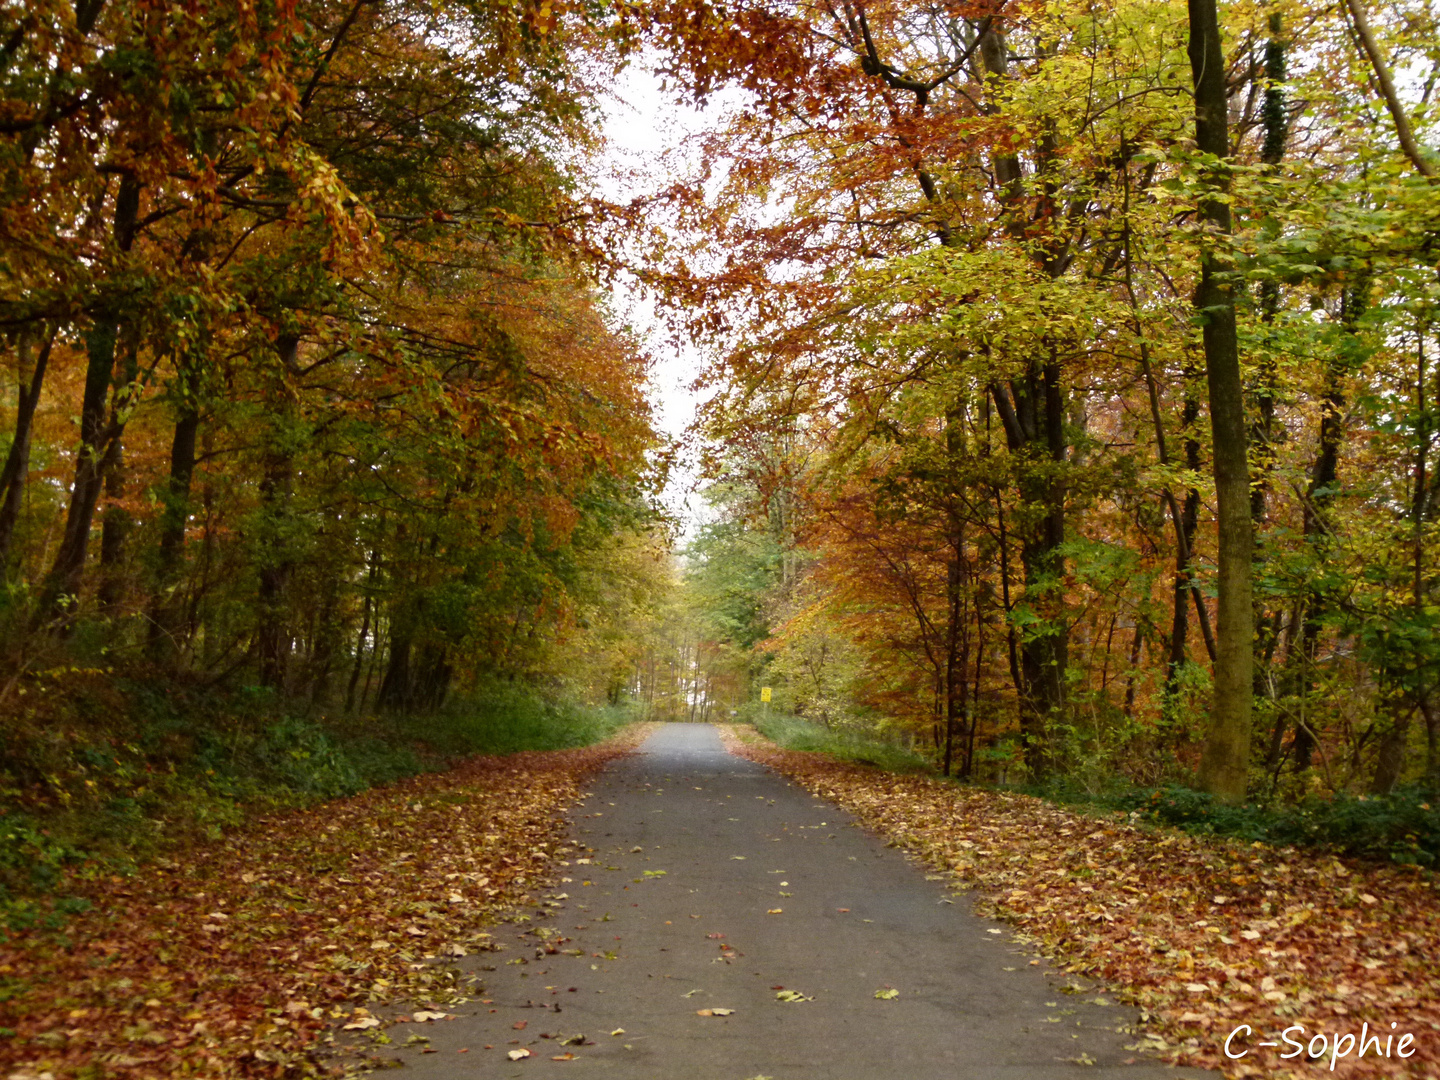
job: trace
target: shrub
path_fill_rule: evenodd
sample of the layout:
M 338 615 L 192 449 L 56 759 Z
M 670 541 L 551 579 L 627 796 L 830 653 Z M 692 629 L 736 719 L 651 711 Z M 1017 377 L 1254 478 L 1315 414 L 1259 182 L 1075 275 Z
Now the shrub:
M 1350 856 L 1434 867 L 1440 852 L 1440 815 L 1419 789 L 1405 789 L 1386 796 L 1338 796 L 1326 799 L 1315 798 L 1293 807 L 1269 808 L 1256 805 L 1230 806 L 1216 802 L 1211 795 L 1176 786 L 1148 790 L 1133 790 L 1107 800 L 1119 809 L 1138 812 L 1152 820 L 1195 832 L 1280 845 L 1306 845 L 1323 847 Z

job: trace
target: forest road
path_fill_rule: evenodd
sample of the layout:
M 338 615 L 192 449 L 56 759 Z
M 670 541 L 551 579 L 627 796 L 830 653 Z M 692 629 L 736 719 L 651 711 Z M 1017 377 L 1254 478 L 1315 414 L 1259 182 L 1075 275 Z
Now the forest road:
M 759 765 L 728 755 L 711 725 L 672 724 L 662 728 L 636 753 L 593 777 L 584 806 L 575 810 L 572 837 L 592 849 L 590 864 L 557 865 L 550 901 L 525 922 L 496 928 L 502 949 L 459 961 L 482 978 L 486 997 L 458 1008 L 456 1020 L 390 1027 L 406 1075 L 425 1078 L 583 1076 L 669 1080 L 1049 1080 L 1068 1076 L 1144 1080 L 1217 1075 L 1173 1068 L 1125 1048 L 1136 1013 L 1060 974 L 1044 970 L 1002 924 L 973 915 L 970 903 L 839 810 Z M 426 1036 L 429 1043 L 400 1048 L 409 1033 Z M 507 1053 L 524 1048 L 531 1057 L 511 1062 Z M 733 1009 L 729 1015 L 698 1015 L 703 1009 Z M 539 944 L 548 927 L 553 955 Z M 787 991 L 806 1000 L 780 1000 Z

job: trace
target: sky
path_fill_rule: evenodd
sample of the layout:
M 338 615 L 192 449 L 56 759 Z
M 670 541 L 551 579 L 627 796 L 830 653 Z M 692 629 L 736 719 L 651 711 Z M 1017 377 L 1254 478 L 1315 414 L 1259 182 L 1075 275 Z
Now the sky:
M 604 136 L 607 144 L 598 185 L 607 197 L 620 202 L 651 192 L 696 159 L 686 140 L 716 123 L 721 105 L 703 111 L 675 102 L 674 95 L 660 90 L 660 80 L 641 59 L 627 68 L 616 80 L 613 97 L 605 102 Z M 650 392 L 656 426 L 672 438 L 681 439 L 694 419 L 701 399 L 689 388 L 705 363 L 704 353 L 688 343 L 676 344 L 664 331 L 653 303 L 623 281 L 614 289 L 613 308 L 620 320 L 636 331 L 654 358 Z M 673 474 L 665 494 L 665 505 L 683 519 L 686 534 L 692 531 L 702 508 L 700 499 L 690 490 L 696 478 L 692 463 L 686 462 Z

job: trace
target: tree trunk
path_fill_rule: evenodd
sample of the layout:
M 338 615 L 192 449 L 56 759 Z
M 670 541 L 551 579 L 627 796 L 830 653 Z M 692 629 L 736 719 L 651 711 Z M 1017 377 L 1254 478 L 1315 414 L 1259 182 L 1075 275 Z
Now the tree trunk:
M 101 577 L 97 596 L 102 610 L 109 611 L 119 603 L 124 591 L 124 549 L 132 524 L 131 515 L 119 502 L 123 498 L 126 478 L 123 448 L 120 436 L 124 421 L 118 411 L 124 406 L 119 395 L 136 381 L 138 373 L 139 327 L 133 324 L 127 325 L 121 348 L 120 368 L 115 383 L 115 400 L 110 409 L 110 441 L 104 466 L 104 494 L 108 504 L 102 515 L 100 561 Z
M 365 646 L 370 629 L 372 606 L 373 588 L 378 568 L 379 552 L 378 547 L 371 550 L 363 604 L 361 625 L 356 644 L 354 663 L 347 688 L 344 710 L 347 715 L 352 714 L 355 703 L 355 694 L 362 669 Z
M 1426 724 L 1426 759 L 1425 782 L 1427 790 L 1433 794 L 1440 793 L 1440 713 L 1433 708 L 1427 696 L 1420 701 L 1419 708 Z
M 265 454 L 260 490 L 262 522 L 258 554 L 259 570 L 257 644 L 260 684 L 277 690 L 284 690 L 290 647 L 290 636 L 286 606 L 286 594 L 292 571 L 291 539 L 288 533 L 294 466 L 288 429 L 273 432 Z M 295 370 L 299 339 L 293 333 L 280 336 L 276 344 L 282 369 L 281 379 Z M 288 419 L 283 411 L 277 422 L 283 427 Z
M 1200 501 L 1199 490 L 1191 487 L 1186 489 L 1182 508 L 1167 489 L 1167 495 L 1177 540 L 1175 587 L 1170 656 L 1165 687 L 1166 704 L 1172 705 L 1177 692 L 1180 669 L 1186 659 L 1186 639 L 1188 635 L 1188 604 L 1193 599 L 1204 642 L 1212 663 L 1216 657 L 1216 647 L 1206 608 L 1194 571 L 1194 538 L 1197 530 Z M 1195 373 L 1187 362 L 1184 373 L 1185 387 L 1182 414 L 1186 467 L 1197 474 L 1200 467 L 1200 445 L 1194 434 L 1194 425 L 1198 422 L 1200 405 L 1193 389 Z
M 1270 478 L 1276 459 L 1274 448 L 1275 429 L 1276 371 L 1271 352 L 1268 348 L 1260 359 L 1255 398 L 1257 417 L 1251 431 L 1255 477 L 1252 485 L 1251 506 L 1252 521 L 1257 534 L 1268 518 L 1267 504 Z M 1270 32 L 1265 51 L 1265 91 L 1261 113 L 1265 134 L 1261 157 L 1262 162 L 1273 167 L 1279 165 L 1283 159 L 1288 137 L 1284 84 L 1286 79 L 1286 44 L 1282 36 L 1282 16 L 1277 13 L 1270 16 Z M 1260 285 L 1260 320 L 1268 327 L 1272 326 L 1279 311 L 1280 294 L 1278 282 L 1267 280 Z
M 1021 557 L 1025 582 L 1025 600 L 1042 622 L 1040 629 L 1028 632 L 1020 644 L 1020 721 L 1026 766 L 1033 779 L 1043 779 L 1050 770 L 1048 731 L 1052 723 L 1063 716 L 1065 700 L 1065 672 L 1068 662 L 1068 631 L 1063 610 L 1061 546 L 1064 540 L 1064 484 L 1058 465 L 1064 461 L 1063 402 L 1059 382 L 1059 370 L 1053 352 L 1045 364 L 1031 364 L 1024 377 L 1006 387 L 992 383 L 991 392 L 1005 428 L 1009 448 L 1019 461 L 1017 485 L 1024 504 L 1041 510 L 1038 520 L 1021 531 Z
M 968 662 L 962 648 L 964 608 L 963 602 L 964 580 L 962 557 L 963 534 L 958 521 L 952 522 L 951 551 L 947 564 L 947 619 L 944 665 L 944 721 L 943 775 L 950 776 L 954 759 L 955 740 L 963 711 Z
M 53 346 L 58 332 L 58 325 L 50 331 L 36 357 L 33 368 L 29 367 L 30 338 L 28 331 L 22 332 L 17 343 L 17 416 L 11 444 L 0 477 L 0 562 L 0 580 L 7 575 L 15 531 L 27 481 L 34 418 Z
M 78 452 L 64 534 L 44 588 L 39 612 L 41 620 L 53 620 L 63 626 L 65 614 L 79 593 L 95 510 L 103 487 L 103 465 L 109 444 L 120 436 L 119 430 L 106 430 L 106 406 L 112 383 L 120 318 L 117 312 L 100 313 L 87 336 L 87 367 L 80 420 L 81 445 Z M 140 185 L 131 173 L 122 177 L 114 211 L 113 241 L 118 252 L 128 253 L 133 245 L 138 215 Z
M 389 662 L 377 693 L 376 704 L 378 709 L 396 711 L 406 709 L 410 704 L 412 692 L 411 658 L 412 644 L 408 630 L 403 630 L 397 625 L 398 619 L 392 619 Z
M 1396 701 L 1393 707 L 1390 726 L 1381 736 L 1371 787 L 1371 794 L 1382 795 L 1389 794 L 1401 778 L 1406 761 L 1406 747 L 1412 710 L 1403 709 L 1403 702 Z
M 1195 307 L 1202 326 L 1213 440 L 1218 526 L 1218 602 L 1213 706 L 1198 777 L 1201 787 L 1225 803 L 1243 803 L 1246 794 L 1252 722 L 1253 667 L 1252 530 L 1244 391 L 1241 377 L 1233 287 L 1224 278 L 1229 260 L 1222 248 L 1232 231 L 1229 204 L 1221 198 L 1204 198 L 1198 209 L 1211 234 L 1204 238 Z M 1225 64 L 1215 0 L 1188 0 L 1190 34 L 1188 47 L 1195 97 L 1197 147 L 1221 160 L 1229 157 Z M 1209 178 L 1213 191 L 1223 195 L 1230 185 L 1222 167 Z
M 311 641 L 310 655 L 307 666 L 310 685 L 310 699 L 313 705 L 323 707 L 329 694 L 331 677 L 336 653 L 342 631 L 336 619 L 339 584 L 332 575 L 324 587 L 324 598 L 317 615 Z
M 149 649 L 153 659 L 173 662 L 180 654 L 180 603 L 173 594 L 180 581 L 193 475 L 196 459 L 196 443 L 200 417 L 192 400 L 187 397 L 182 399 L 181 410 L 173 432 L 169 474 L 164 496 L 164 507 L 161 515 L 156 584 L 152 601 L 149 634 Z
M 102 610 L 110 611 L 118 606 L 124 594 L 124 548 L 133 523 L 130 513 L 118 502 L 123 498 L 126 478 L 123 448 L 117 441 L 107 470 L 104 488 L 105 499 L 109 504 L 102 515 L 101 549 L 100 554 L 101 577 L 98 598 Z

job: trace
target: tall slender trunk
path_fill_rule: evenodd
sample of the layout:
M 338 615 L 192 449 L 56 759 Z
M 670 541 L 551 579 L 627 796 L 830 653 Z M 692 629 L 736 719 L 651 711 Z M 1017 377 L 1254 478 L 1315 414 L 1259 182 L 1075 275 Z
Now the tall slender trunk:
M 174 594 L 181 576 L 193 476 L 196 460 L 196 445 L 200 419 L 198 409 L 190 395 L 183 395 L 173 433 L 169 474 L 163 498 L 155 587 L 151 608 L 149 631 L 149 649 L 153 659 L 173 662 L 180 654 L 180 627 L 183 604 Z
M 342 629 L 337 620 L 340 584 L 332 572 L 324 584 L 323 598 L 316 616 L 311 639 L 307 668 L 307 676 L 310 682 L 310 701 L 317 706 L 324 706 L 329 696 L 331 678 Z
M 78 450 L 64 534 L 44 587 L 39 614 L 43 622 L 63 615 L 79 592 L 95 510 L 103 487 L 103 466 L 110 443 L 120 437 L 118 416 L 106 427 L 106 405 L 111 391 L 121 318 L 117 310 L 100 312 L 86 337 L 87 365 L 80 420 L 81 445 Z M 140 184 L 131 173 L 123 175 L 116 198 L 113 227 L 113 242 L 118 253 L 128 253 L 133 246 L 138 218 Z
M 1024 573 L 1026 602 L 1040 619 L 1039 628 L 1026 634 L 1020 643 L 1021 707 L 1021 733 L 1027 769 L 1035 779 L 1043 778 L 1050 770 L 1048 730 L 1063 714 L 1065 699 L 1065 673 L 1068 662 L 1068 630 L 1063 610 L 1061 545 L 1064 541 L 1064 483 L 1059 466 L 1064 462 L 1063 403 L 1053 350 L 1044 364 L 1031 363 L 1024 377 L 1006 385 L 992 384 L 991 392 L 1006 432 L 1008 447 L 1018 460 L 1017 486 L 1024 504 L 1042 510 L 1038 519 L 1021 532 L 1021 560 Z
M 381 662 L 390 646 L 392 637 L 391 628 L 388 624 L 383 627 L 377 615 L 370 662 L 367 667 L 364 681 L 357 706 L 357 713 L 363 713 L 367 700 L 369 700 L 371 687 Z
M 1229 202 L 1220 197 L 1203 197 L 1198 208 L 1209 234 L 1201 239 L 1200 280 L 1194 306 L 1201 320 L 1212 428 L 1218 526 L 1218 602 L 1213 706 L 1198 776 L 1201 787 L 1226 803 L 1245 801 L 1250 752 L 1253 696 L 1253 530 L 1251 522 L 1247 427 L 1239 355 L 1234 291 L 1225 276 L 1228 261 L 1222 249 L 1233 230 Z M 1198 149 L 1222 161 L 1229 156 L 1225 62 L 1215 0 L 1188 0 L 1190 34 L 1188 47 L 1195 97 L 1195 130 Z M 1209 185 L 1216 196 L 1228 193 L 1228 178 L 1222 165 L 1209 175 Z
M 1424 551 L 1425 525 L 1431 509 L 1431 500 L 1428 453 L 1433 435 L 1430 414 L 1427 407 L 1426 381 L 1427 377 L 1425 345 L 1431 326 L 1426 322 L 1421 324 L 1417 350 L 1417 445 L 1414 470 L 1414 490 L 1411 507 L 1413 538 L 1412 604 L 1418 609 L 1424 605 L 1426 595 Z M 1426 725 L 1426 756 L 1425 783 L 1429 791 L 1440 794 L 1440 716 L 1432 707 L 1428 688 L 1420 691 L 1418 704 Z
M 17 343 L 17 416 L 11 443 L 0 477 L 0 533 L 0 579 L 4 578 L 8 571 L 15 530 L 27 481 L 34 418 L 53 346 L 59 329 L 58 325 L 47 334 L 31 368 L 29 356 L 31 339 L 29 331 L 22 332 Z
M 1193 543 L 1198 517 L 1199 493 L 1192 487 L 1187 490 L 1184 512 L 1167 484 L 1162 495 L 1170 513 L 1176 541 L 1176 566 L 1173 587 L 1172 625 L 1165 691 L 1166 708 L 1172 706 L 1177 693 L 1180 671 L 1187 658 L 1188 606 L 1192 595 L 1207 652 L 1212 662 L 1215 658 L 1215 644 L 1206 607 L 1193 569 Z M 1159 389 L 1141 319 L 1138 299 L 1133 282 L 1133 256 L 1128 218 L 1130 190 L 1127 170 L 1123 175 L 1126 221 L 1124 247 L 1125 283 L 1139 350 L 1140 365 L 1146 384 L 1158 460 L 1164 466 L 1171 462 L 1161 408 Z M 1184 374 L 1184 402 L 1182 416 L 1187 468 L 1199 471 L 1199 445 L 1192 432 L 1199 415 L 1199 404 L 1193 392 L 1194 373 L 1187 362 Z
M 1195 487 L 1187 487 L 1182 506 L 1167 489 L 1167 494 L 1177 539 L 1175 595 L 1170 658 L 1165 688 L 1168 701 L 1177 693 L 1180 667 L 1185 661 L 1188 627 L 1187 592 L 1194 605 L 1206 650 L 1212 664 L 1216 658 L 1216 644 L 1207 609 L 1195 572 L 1193 551 L 1199 516 L 1200 494 Z M 1198 374 L 1188 362 L 1183 373 L 1185 385 L 1181 421 L 1183 433 L 1186 468 L 1197 475 L 1201 466 L 1199 442 L 1195 435 L 1195 426 L 1199 420 L 1200 404 L 1195 392 L 1195 384 Z
M 962 777 L 968 778 L 973 775 L 975 746 L 980 712 L 982 674 L 984 669 L 986 620 L 983 616 L 977 595 L 976 637 L 974 675 L 970 698 L 966 736 L 965 756 L 961 773 Z
M 124 563 L 125 545 L 133 524 L 132 516 L 120 503 L 125 491 L 126 474 L 123 447 L 117 442 L 111 455 L 112 459 L 106 471 L 104 494 L 108 504 L 102 515 L 100 560 L 101 576 L 98 598 L 102 610 L 110 611 L 118 606 L 124 594 Z
M 1047 340 L 1044 358 L 1030 357 L 1023 375 L 1004 384 L 997 380 L 988 387 L 1002 421 L 1011 453 L 1022 456 L 1017 483 L 1024 503 L 1043 509 L 1039 521 L 1021 533 L 1021 560 L 1025 573 L 1026 601 L 1042 619 L 1041 631 L 1027 634 L 1020 644 L 1020 681 L 1021 731 L 1027 770 L 1037 780 L 1050 772 L 1049 727 L 1063 716 L 1065 704 L 1065 675 L 1068 664 L 1068 630 L 1059 582 L 1064 570 L 1060 548 L 1064 541 L 1066 492 L 1063 465 L 1068 456 L 1063 422 L 1065 401 L 1056 342 Z M 1054 225 L 1053 189 L 1049 183 L 1041 184 L 1034 222 L 1024 212 L 1023 166 L 1014 150 L 994 153 L 992 162 L 998 197 L 1007 210 L 1007 231 L 1019 240 L 1037 225 Z M 981 61 L 987 74 L 998 83 L 1008 77 L 1008 48 L 997 20 L 986 19 L 978 44 Z M 1040 270 L 1054 279 L 1063 273 L 1066 263 L 1043 241 L 1035 251 Z M 1036 145 L 1037 171 L 1044 176 L 1053 153 L 1053 136 L 1045 130 Z M 985 110 L 993 115 L 1001 109 L 997 95 L 986 94 Z
M 412 693 L 412 641 L 407 629 L 401 623 L 402 615 L 392 616 L 389 657 L 385 672 L 377 692 L 376 703 L 378 708 L 386 710 L 402 710 L 410 705 Z
M 286 595 L 293 567 L 289 529 L 294 467 L 288 411 L 282 408 L 264 455 L 260 492 L 262 524 L 258 554 L 259 566 L 257 645 L 260 684 L 278 690 L 284 689 L 290 646 L 290 635 Z M 294 334 L 280 336 L 276 343 L 280 361 L 282 381 L 295 370 L 299 340 Z
M 966 453 L 963 404 L 957 401 L 947 410 L 944 436 L 947 468 L 945 503 L 947 553 L 946 566 L 946 621 L 944 651 L 945 726 L 943 775 L 951 776 L 957 735 L 963 734 L 968 670 L 968 566 L 965 560 L 964 521 L 959 483 Z
M 1389 794 L 1401 778 L 1406 764 L 1406 753 L 1411 719 L 1414 709 L 1407 706 L 1403 699 L 1397 698 L 1390 704 L 1390 724 L 1381 735 L 1374 772 L 1370 786 L 1370 793 L 1380 795 Z
M 110 408 L 109 441 L 102 470 L 104 474 L 103 492 L 108 503 L 102 515 L 100 560 L 101 578 L 97 596 L 102 610 L 110 610 L 117 605 L 124 591 L 124 549 L 132 524 L 131 516 L 121 503 L 124 493 L 126 474 L 121 433 L 124 423 L 119 411 L 126 406 L 121 396 L 138 378 L 139 326 L 131 322 L 125 327 L 120 347 L 118 370 L 116 374 L 114 399 Z
M 1432 793 L 1440 793 L 1440 711 L 1435 710 L 1427 697 L 1422 697 L 1419 706 L 1426 725 L 1426 754 L 1425 787 Z
M 1138 667 L 1144 637 L 1142 621 L 1138 617 L 1133 631 L 1126 685 L 1126 691 L 1122 711 L 1127 720 L 1133 717 L 1136 697 L 1136 687 L 1135 672 Z
M 995 487 L 999 541 L 1001 596 L 1007 630 L 1007 655 L 1012 684 L 1019 699 L 1023 701 L 1026 695 L 1024 680 L 1018 660 L 1018 640 L 1012 614 L 1013 608 L 1010 591 L 1009 539 L 1005 522 L 1003 501 L 1000 490 Z
M 1271 349 L 1264 349 L 1259 359 L 1255 397 L 1257 417 L 1250 431 L 1255 472 L 1251 496 L 1251 515 L 1257 535 L 1268 518 L 1269 483 L 1276 459 L 1274 448 L 1277 373 Z M 1289 133 L 1285 99 L 1287 52 L 1283 32 L 1282 16 L 1276 12 L 1269 17 L 1269 35 L 1265 50 L 1265 88 L 1261 114 L 1265 135 L 1261 156 L 1262 163 L 1273 167 L 1279 165 L 1283 159 Z M 1278 282 L 1267 280 L 1260 285 L 1260 318 L 1267 328 L 1273 326 L 1279 311 L 1280 295 Z
M 355 703 L 355 693 L 362 669 L 365 646 L 370 630 L 374 583 L 378 570 L 379 550 L 377 545 L 371 552 L 362 609 L 362 620 L 356 643 L 354 663 L 348 684 L 344 708 L 345 714 L 352 714 Z
M 957 519 L 951 523 L 950 553 L 947 563 L 947 618 L 944 663 L 944 718 L 943 776 L 951 776 L 956 736 L 963 732 L 963 719 L 968 668 L 967 642 L 964 623 L 966 615 L 964 602 L 966 577 L 963 561 L 963 534 L 961 525 Z

